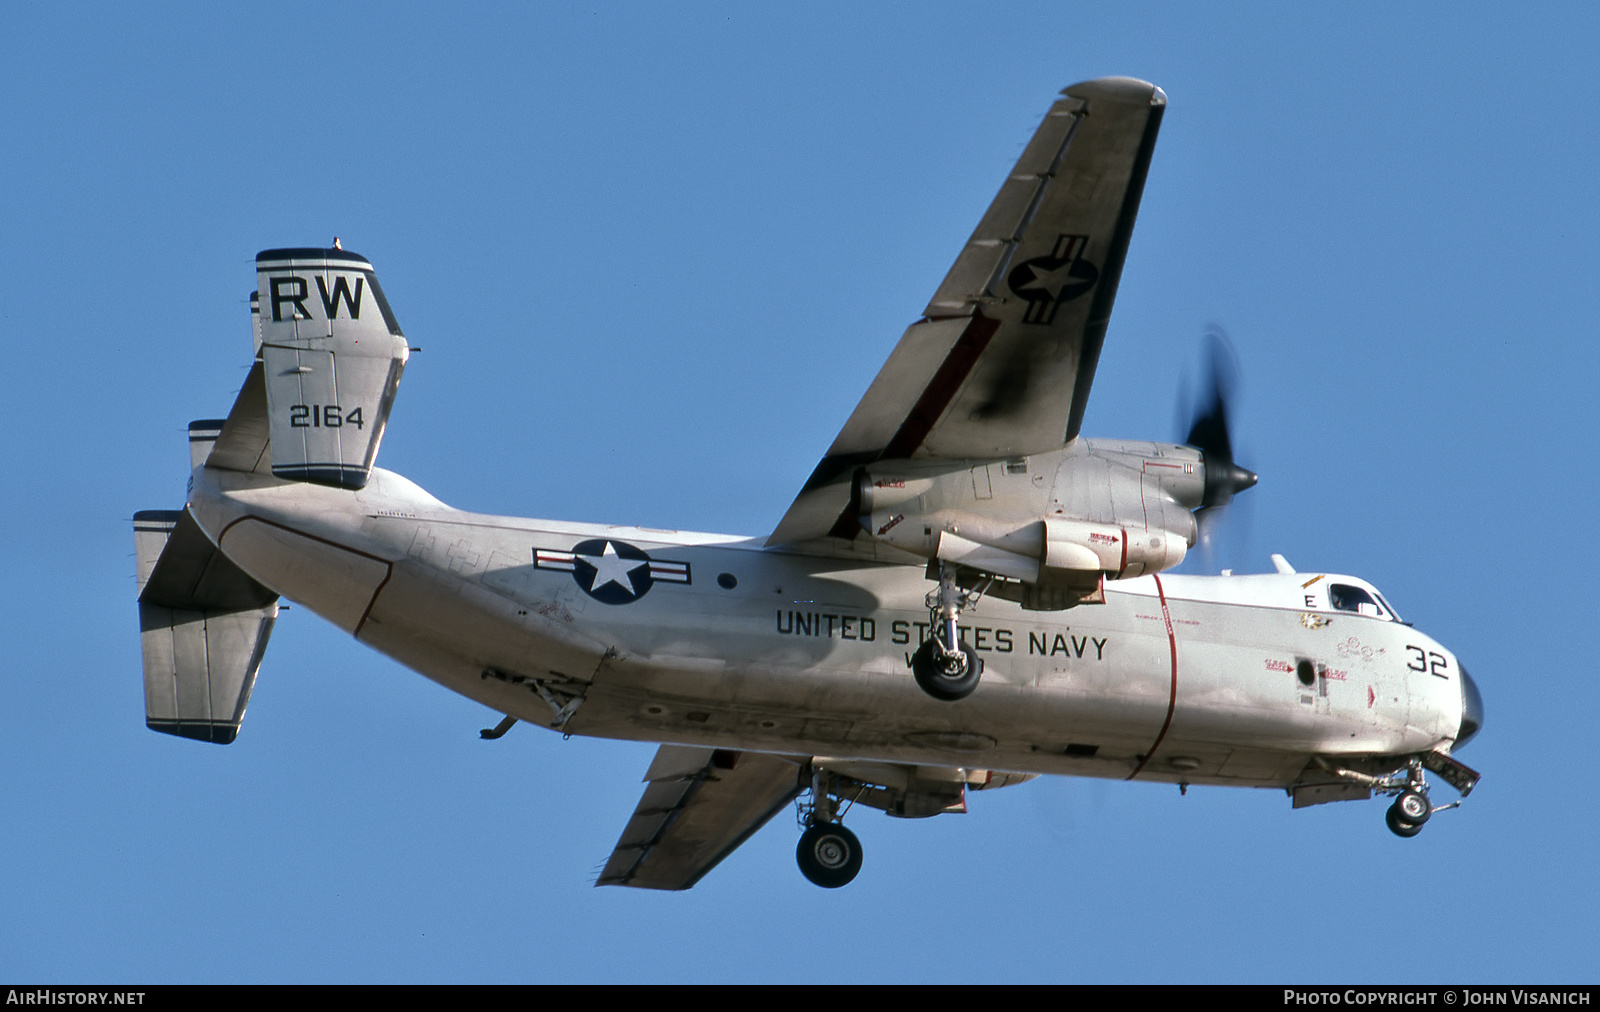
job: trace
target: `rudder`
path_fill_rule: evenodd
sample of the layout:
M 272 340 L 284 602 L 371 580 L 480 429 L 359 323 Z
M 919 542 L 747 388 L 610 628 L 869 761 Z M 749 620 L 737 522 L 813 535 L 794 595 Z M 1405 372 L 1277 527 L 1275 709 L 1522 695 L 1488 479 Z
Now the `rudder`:
M 293 248 L 262 251 L 257 257 L 258 290 L 254 305 L 269 422 L 272 473 L 278 477 L 353 489 L 363 488 L 370 474 L 410 348 L 366 258 L 340 249 Z

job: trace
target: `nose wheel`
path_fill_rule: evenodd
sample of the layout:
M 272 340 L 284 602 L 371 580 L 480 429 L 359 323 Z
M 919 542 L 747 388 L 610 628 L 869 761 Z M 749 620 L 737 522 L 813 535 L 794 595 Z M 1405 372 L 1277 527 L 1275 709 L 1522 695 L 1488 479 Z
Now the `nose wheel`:
M 1396 806 L 1392 806 L 1386 810 L 1385 821 L 1389 829 L 1398 836 L 1405 838 L 1413 837 L 1420 833 L 1423 827 L 1421 823 L 1413 823 L 1406 821 L 1398 814 Z
M 1412 759 L 1403 775 L 1404 779 L 1394 785 L 1395 801 L 1386 811 L 1385 820 L 1389 830 L 1403 838 L 1410 838 L 1418 835 L 1436 809 L 1432 805 L 1427 792 L 1427 785 L 1422 764 L 1419 760 Z M 1459 806 L 1458 800 L 1444 808 Z

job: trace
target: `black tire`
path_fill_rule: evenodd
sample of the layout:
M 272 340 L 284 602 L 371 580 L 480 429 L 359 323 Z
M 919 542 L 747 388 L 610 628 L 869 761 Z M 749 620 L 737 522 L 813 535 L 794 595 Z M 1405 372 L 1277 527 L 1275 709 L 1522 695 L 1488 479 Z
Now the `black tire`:
M 970 645 L 961 644 L 962 669 L 953 671 L 944 664 L 933 640 L 929 639 L 913 654 L 912 665 L 914 676 L 920 687 L 932 697 L 945 701 L 955 701 L 965 698 L 977 687 L 982 671 L 981 662 Z
M 1405 838 L 1412 838 L 1422 831 L 1422 825 L 1406 821 L 1399 813 L 1396 806 L 1391 806 L 1386 812 L 1385 820 L 1390 830 L 1398 836 Z
M 859 841 L 853 833 L 838 823 L 815 823 L 804 831 L 797 847 L 797 860 L 801 871 L 810 882 L 824 888 L 839 888 L 851 882 L 860 871 L 863 858 Z
M 1414 790 L 1406 790 L 1399 795 L 1392 806 L 1398 820 L 1418 826 L 1425 824 L 1431 816 L 1431 803 L 1425 794 Z

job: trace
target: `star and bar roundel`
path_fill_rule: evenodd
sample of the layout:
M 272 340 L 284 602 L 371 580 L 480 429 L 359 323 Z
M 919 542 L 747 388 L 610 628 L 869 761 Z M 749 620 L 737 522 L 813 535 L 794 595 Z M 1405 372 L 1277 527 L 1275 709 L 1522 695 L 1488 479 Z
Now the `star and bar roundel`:
M 1050 255 L 1033 258 L 1015 266 L 1009 273 L 1008 284 L 1014 294 L 1027 302 L 1023 318 L 1024 323 L 1050 325 L 1059 307 L 1090 291 L 1100 278 L 1098 268 L 1082 256 L 1089 242 L 1089 235 L 1060 234 Z
M 629 604 L 644 596 L 656 582 L 691 584 L 690 563 L 653 559 L 641 549 L 624 541 L 603 538 L 582 541 L 565 551 L 535 548 L 533 552 L 535 569 L 570 572 L 579 588 L 595 599 L 609 605 Z

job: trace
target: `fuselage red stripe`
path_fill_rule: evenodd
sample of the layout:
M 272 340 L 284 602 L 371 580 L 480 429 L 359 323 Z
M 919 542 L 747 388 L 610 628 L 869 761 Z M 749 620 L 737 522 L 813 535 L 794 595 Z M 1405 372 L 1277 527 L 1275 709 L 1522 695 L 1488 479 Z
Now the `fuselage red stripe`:
M 1169 701 L 1166 717 L 1160 730 L 1154 741 L 1133 771 L 1126 779 L 1132 780 L 1145 768 L 1162 742 L 1170 727 L 1174 715 L 1178 677 L 1178 666 L 1175 633 L 1163 587 L 1159 575 L 1153 575 L 1169 642 L 1170 658 L 1171 656 Z

